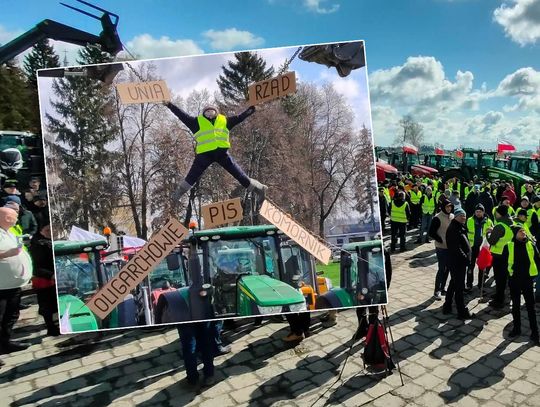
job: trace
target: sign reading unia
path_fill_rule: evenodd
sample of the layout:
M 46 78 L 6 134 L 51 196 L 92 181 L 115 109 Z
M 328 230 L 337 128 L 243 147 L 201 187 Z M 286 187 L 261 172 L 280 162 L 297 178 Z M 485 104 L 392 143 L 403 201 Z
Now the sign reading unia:
M 173 218 L 153 236 L 149 242 L 121 269 L 119 273 L 94 295 L 86 304 L 100 319 L 104 319 L 153 269 L 160 262 L 188 235 L 189 231 L 177 220 Z
M 124 83 L 120 83 L 116 85 L 117 90 L 122 104 L 158 103 L 165 101 L 170 101 L 171 99 L 170 93 L 165 81 L 159 81 L 140 82 Z
M 259 213 L 261 215 L 270 222 L 277 227 L 287 235 L 324 264 L 328 264 L 331 256 L 331 250 L 326 246 L 320 242 L 318 238 L 314 236 L 277 207 L 266 200 L 265 200 L 261 206 Z

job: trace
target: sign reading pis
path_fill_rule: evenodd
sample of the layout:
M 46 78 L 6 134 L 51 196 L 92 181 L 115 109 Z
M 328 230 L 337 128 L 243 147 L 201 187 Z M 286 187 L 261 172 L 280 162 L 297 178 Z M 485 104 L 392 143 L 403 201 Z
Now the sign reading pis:
M 153 269 L 160 262 L 188 235 L 189 231 L 177 220 L 173 218 L 153 236 L 149 242 L 121 269 L 119 273 L 94 295 L 90 299 L 86 304 L 100 319 L 104 319 Z
M 258 104 L 279 98 L 296 92 L 296 81 L 295 72 L 293 71 L 282 75 L 252 84 L 248 88 L 248 104 L 252 106 Z
M 170 93 L 165 81 L 159 81 L 142 82 L 124 83 L 120 83 L 116 85 L 117 90 L 122 104 L 158 103 L 165 101 L 170 101 L 171 99 Z
M 261 206 L 259 214 L 278 228 L 324 264 L 328 264 L 331 256 L 331 250 L 326 246 L 320 242 L 318 238 L 313 235 L 274 205 L 267 200 L 265 200 Z
M 218 226 L 242 220 L 243 218 L 243 210 L 240 197 L 228 200 L 209 204 L 202 207 L 202 216 L 204 220 L 204 226 L 206 230 Z

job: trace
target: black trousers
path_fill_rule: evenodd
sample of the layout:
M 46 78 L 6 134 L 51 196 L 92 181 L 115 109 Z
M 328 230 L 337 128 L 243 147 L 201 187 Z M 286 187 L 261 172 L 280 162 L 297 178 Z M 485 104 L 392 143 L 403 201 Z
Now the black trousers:
M 410 208 L 411 214 L 411 218 L 409 224 L 411 228 L 417 228 L 419 224 L 421 216 L 421 206 L 418 204 L 412 204 L 411 202 Z
M 465 277 L 467 265 L 456 264 L 450 261 L 449 266 L 451 279 L 448 287 L 443 308 L 451 311 L 454 298 L 455 300 L 458 316 L 463 316 L 466 312 L 466 308 L 464 302 Z
M 20 310 L 19 310 L 21 295 L 21 288 L 16 288 L 14 289 L 0 290 L 0 341 L 5 342 L 9 341 L 11 338 L 13 327 L 17 321 L 20 315 Z
M 287 320 L 290 326 L 291 332 L 297 335 L 301 335 L 305 332 L 308 332 L 310 328 L 310 312 L 301 312 L 303 313 L 287 314 L 286 315 Z
M 235 161 L 232 156 L 229 156 L 228 149 L 221 148 L 205 153 L 197 154 L 187 175 L 185 181 L 192 186 L 197 182 L 204 172 L 212 163 L 216 162 L 233 176 L 243 187 L 247 188 L 250 184 L 250 179 Z
M 520 311 L 521 301 L 521 294 L 524 298 L 528 316 L 529 323 L 532 335 L 538 337 L 538 328 L 535 307 L 535 301 L 533 289 L 533 279 L 527 276 L 524 278 L 509 277 L 508 281 L 512 303 L 512 312 L 514 327 L 516 329 L 521 329 L 521 315 Z
M 405 243 L 406 223 L 397 222 L 391 221 L 391 250 L 394 251 L 397 243 L 398 235 L 399 237 L 401 250 L 405 250 L 406 246 L 405 247 Z
M 496 289 L 495 295 L 493 299 L 496 304 L 504 305 L 505 301 L 505 295 L 508 278 L 508 260 L 507 256 L 493 254 L 493 266 Z

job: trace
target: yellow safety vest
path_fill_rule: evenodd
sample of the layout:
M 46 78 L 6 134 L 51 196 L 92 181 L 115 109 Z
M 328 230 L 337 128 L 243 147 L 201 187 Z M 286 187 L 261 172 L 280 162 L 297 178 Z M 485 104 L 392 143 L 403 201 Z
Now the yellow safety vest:
M 526 249 L 528 256 L 530 264 L 529 269 L 529 276 L 533 277 L 538 275 L 538 269 L 534 257 L 534 250 L 533 245 L 530 241 L 526 241 Z M 514 275 L 513 274 L 514 256 L 514 249 L 515 243 L 512 241 L 508 243 L 509 258 L 508 259 L 508 271 L 510 276 Z
M 505 234 L 498 240 L 496 244 L 491 246 L 490 249 L 491 253 L 495 254 L 500 255 L 503 253 L 504 248 L 508 243 L 512 241 L 514 235 L 510 227 L 504 223 L 500 222 L 498 223 L 501 224 L 505 230 Z
M 429 199 L 427 195 L 424 195 L 424 200 L 422 204 L 422 210 L 423 214 L 429 214 L 433 215 L 435 208 L 435 197 L 432 195 Z
M 394 201 L 392 201 L 391 211 L 391 215 L 390 219 L 395 222 L 402 223 L 407 223 L 406 208 L 408 207 L 408 203 L 406 202 L 400 207 L 396 206 Z
M 468 235 L 468 239 L 471 246 L 474 245 L 475 229 L 475 217 L 474 215 L 469 218 L 468 218 L 466 223 Z M 493 222 L 488 217 L 487 219 L 483 226 L 482 235 L 485 238 L 487 234 L 487 230 L 491 227 L 493 227 Z
M 20 225 L 17 224 L 9 228 L 9 230 L 14 236 L 18 237 L 23 235 L 23 230 L 21 225 Z M 28 251 L 28 247 L 27 249 L 26 245 L 23 245 L 23 251 L 24 249 L 27 253 Z
M 521 197 L 525 196 L 526 192 L 527 192 L 526 189 L 525 185 L 526 184 L 522 185 L 520 191 L 520 195 Z
M 227 128 L 227 120 L 225 116 L 220 114 L 216 118 L 213 125 L 208 119 L 201 115 L 197 117 L 199 129 L 194 135 L 196 142 L 196 154 L 200 154 L 206 152 L 215 150 L 219 148 L 230 148 L 229 136 L 229 132 Z
M 420 191 L 416 192 L 413 190 L 411 190 L 410 193 L 411 198 L 410 199 L 412 204 L 418 204 L 420 201 L 422 196 L 422 192 Z
M 464 198 L 466 199 L 470 193 L 472 189 L 471 187 L 467 186 L 464 189 Z

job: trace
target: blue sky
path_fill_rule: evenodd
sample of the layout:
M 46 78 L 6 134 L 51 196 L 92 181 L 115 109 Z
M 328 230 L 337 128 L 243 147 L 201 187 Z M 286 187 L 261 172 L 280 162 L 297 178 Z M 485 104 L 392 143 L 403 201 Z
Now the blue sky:
M 493 147 L 498 138 L 504 138 L 523 148 L 537 145 L 540 135 L 540 0 L 419 0 L 397 1 L 367 0 L 325 0 L 179 1 L 168 0 L 103 1 L 99 3 L 120 15 L 119 35 L 132 51 L 145 58 L 210 52 L 358 39 L 365 39 L 373 116 L 373 128 L 376 144 L 389 145 L 399 131 L 397 123 L 402 115 L 411 114 L 424 125 L 427 142 L 440 142 L 450 148 L 463 144 Z M 55 1 L 43 0 L 28 0 L 23 2 L 3 2 L 0 20 L 0 43 L 7 41 L 44 18 L 48 18 L 96 33 L 100 30 L 98 22 L 64 8 Z M 74 49 L 57 44 L 58 49 Z

